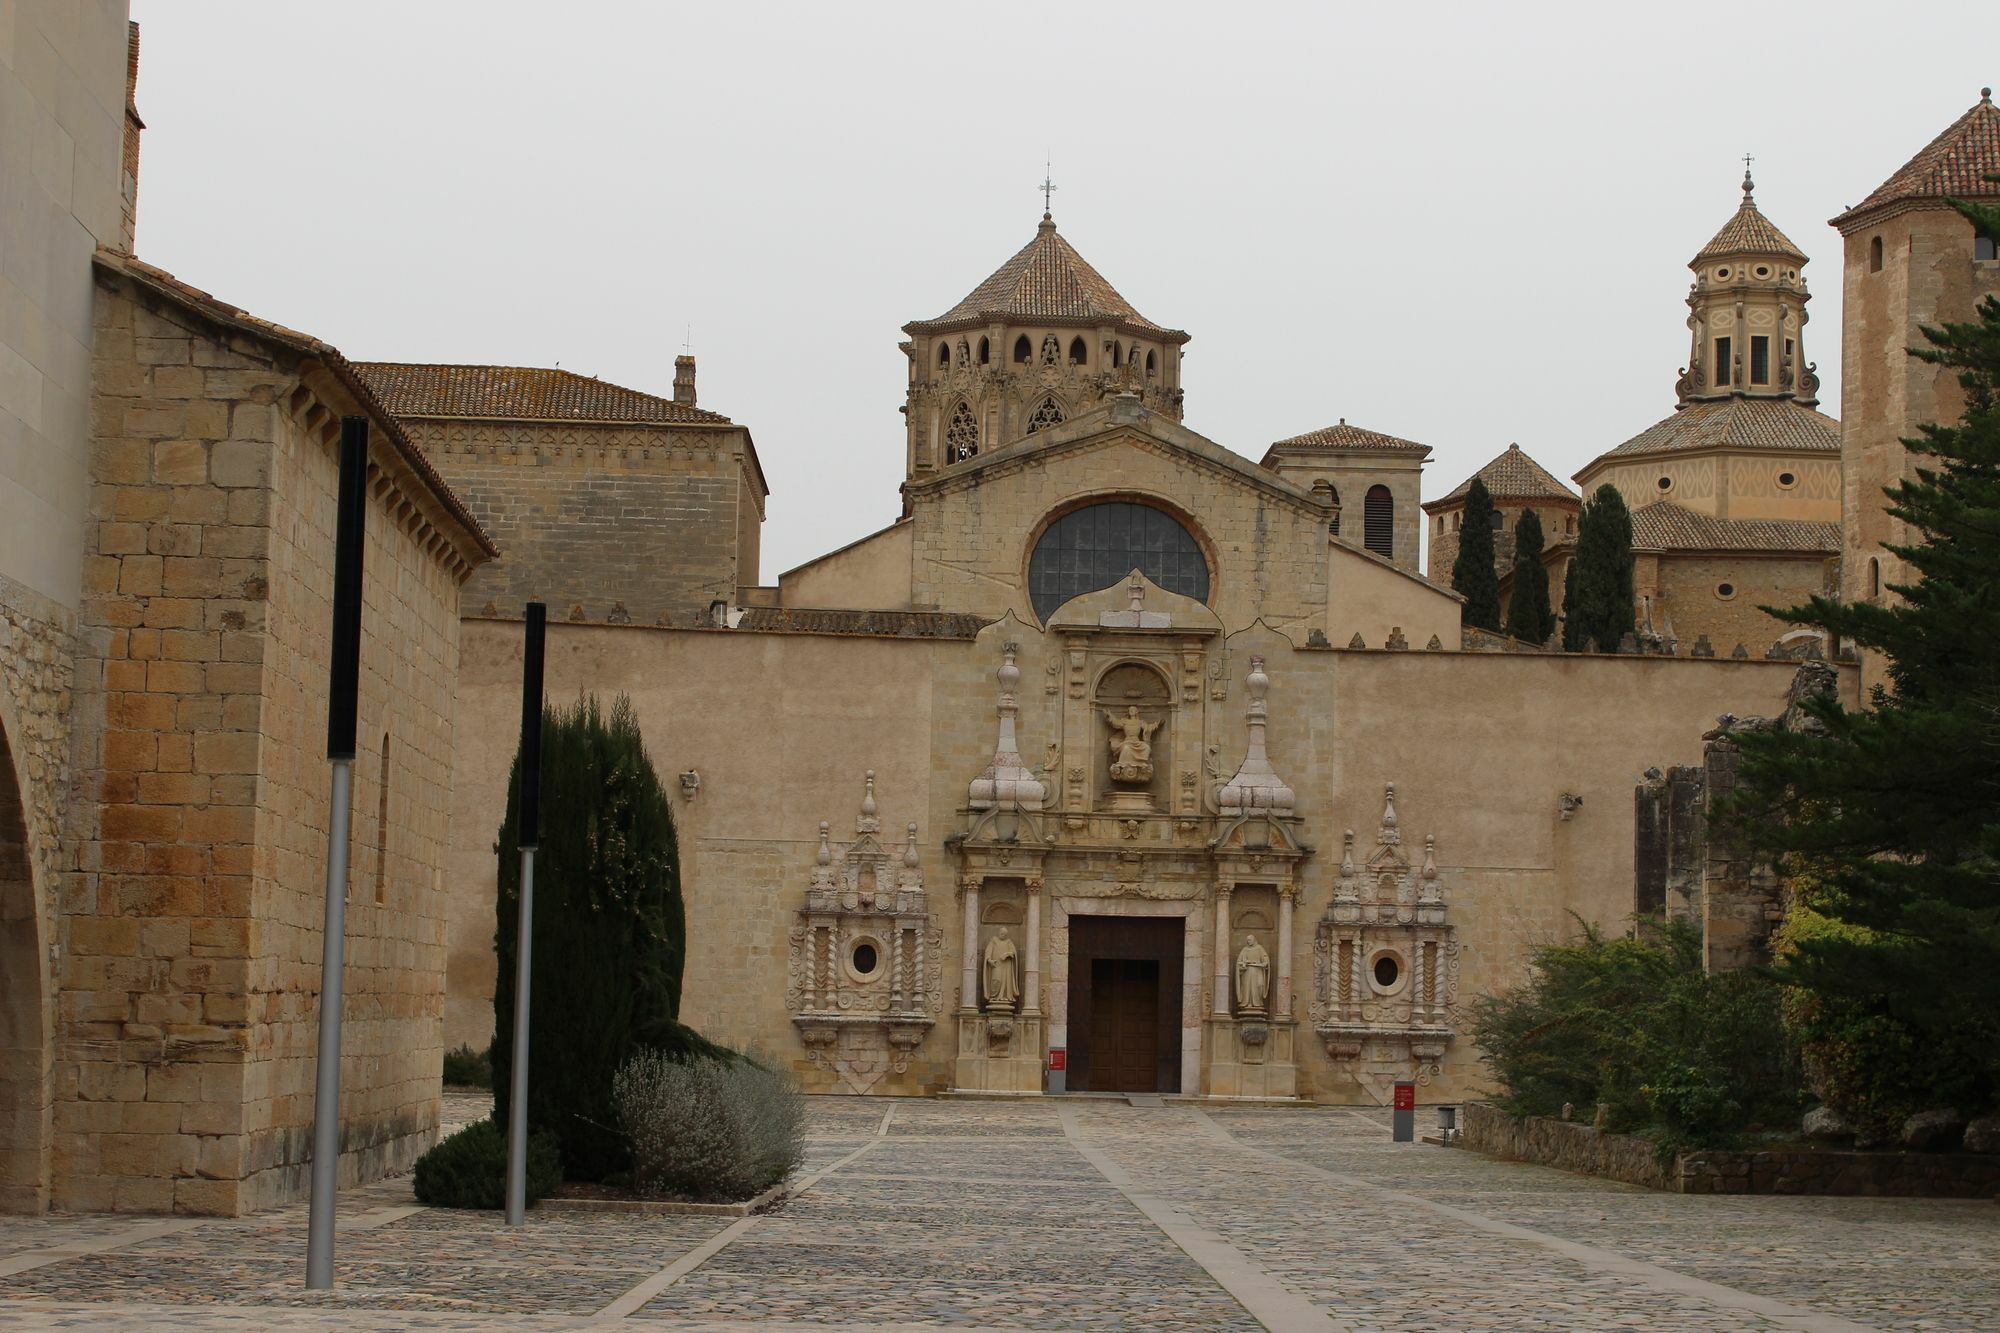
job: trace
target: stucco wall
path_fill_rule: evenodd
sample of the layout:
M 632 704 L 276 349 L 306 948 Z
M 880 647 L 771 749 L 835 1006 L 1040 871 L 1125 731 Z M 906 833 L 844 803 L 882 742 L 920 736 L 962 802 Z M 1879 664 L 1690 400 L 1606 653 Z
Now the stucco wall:
M 782 574 L 778 586 L 780 606 L 845 609 L 907 609 L 911 598 L 912 523 L 903 521 Z
M 1633 910 L 1633 776 L 1647 766 L 1692 757 L 1717 714 L 1775 711 L 1792 676 L 1789 664 L 1625 657 L 1298 650 L 1274 631 L 1256 626 L 1212 643 L 1225 697 L 1202 688 L 1191 762 L 1214 744 L 1213 782 L 1231 774 L 1244 753 L 1242 677 L 1252 651 L 1270 656 L 1270 760 L 1298 793 L 1305 837 L 1318 851 L 1305 865 L 1293 967 L 1300 1019 L 1310 1007 L 1313 927 L 1329 904 L 1343 828 L 1355 829 L 1360 852 L 1371 851 L 1386 784 L 1393 782 L 1406 838 L 1433 832 L 1461 945 L 1459 1001 L 1520 979 L 1530 949 L 1573 930 L 1570 912 L 1615 929 Z M 965 786 L 991 756 L 999 641 L 1020 643 L 1020 746 L 1030 765 L 1050 762 L 1049 745 L 1101 747 L 1101 728 L 1063 737 L 1065 700 L 1038 626 L 1002 621 L 974 643 L 552 624 L 549 695 L 630 693 L 662 779 L 693 767 L 703 780 L 693 803 L 679 802 L 691 942 L 683 1016 L 713 1037 L 790 1058 L 814 1086 L 832 1086 L 805 1061 L 784 1004 L 790 927 L 803 900 L 819 820 L 829 820 L 837 844 L 851 837 L 864 771 L 876 769 L 885 841 L 900 846 L 904 823 L 918 822 L 921 860 L 943 936 L 944 1020 L 955 1002 L 959 931 L 946 836 L 961 827 Z M 452 928 L 447 1042 L 479 1044 L 490 1036 L 495 832 L 501 820 L 518 711 L 520 624 L 477 620 L 466 625 L 451 858 Z M 1387 1079 L 1334 1064 L 1301 1025 L 1301 1092 L 1332 1102 L 1375 1102 L 1387 1097 Z M 943 1085 L 956 1047 L 948 1022 L 939 1022 L 906 1075 L 885 1079 L 877 1091 L 916 1092 Z M 1449 1051 L 1434 1095 L 1451 1098 L 1481 1085 L 1477 1054 L 1462 1036 Z M 721 682 L 759 681 L 741 707 L 715 707 Z M 1568 821 L 1559 812 L 1563 794 L 1585 798 Z M 1522 718 L 1562 718 L 1558 737 Z M 1066 765 L 1087 751 L 1066 748 L 1053 762 Z M 1205 913 L 1195 913 L 1202 949 L 1208 949 Z

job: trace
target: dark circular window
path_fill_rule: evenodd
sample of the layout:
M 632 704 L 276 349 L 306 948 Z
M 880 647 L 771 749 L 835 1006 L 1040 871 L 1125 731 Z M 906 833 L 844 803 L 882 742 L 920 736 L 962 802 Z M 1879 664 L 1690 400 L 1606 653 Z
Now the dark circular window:
M 1779 486 L 1785 488 L 1792 488 L 1796 483 L 1796 477 L 1794 473 L 1790 472 L 1781 472 L 1777 479 Z
M 1384 954 L 1376 959 L 1373 965 L 1373 974 L 1377 985 L 1385 989 L 1392 988 L 1396 983 L 1400 973 L 1398 961 L 1393 955 Z
M 855 972 L 863 976 L 873 975 L 877 967 L 878 957 L 875 947 L 869 943 L 860 943 L 853 949 L 852 961 Z
M 1717 585 L 1716 591 L 1718 596 L 1723 599 L 1727 599 L 1732 598 L 1735 594 L 1735 590 L 1732 583 L 1724 582 Z
M 1658 489 L 1663 492 L 1670 490 L 1673 484 L 1672 477 L 1663 475 L 1657 479 L 1656 485 Z
M 1134 502 L 1116 501 L 1095 504 L 1067 513 L 1050 524 L 1036 543 L 1029 562 L 1029 589 L 1034 613 L 1044 622 L 1068 599 L 1115 584 L 1137 568 L 1160 587 L 1205 602 L 1210 588 L 1210 571 L 1198 543 L 1183 525 L 1164 511 Z

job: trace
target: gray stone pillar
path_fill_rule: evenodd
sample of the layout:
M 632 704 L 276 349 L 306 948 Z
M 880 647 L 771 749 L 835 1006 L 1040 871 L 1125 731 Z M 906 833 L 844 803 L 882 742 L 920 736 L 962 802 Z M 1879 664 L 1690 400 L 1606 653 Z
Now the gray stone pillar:
M 1278 918 L 1278 948 L 1276 994 L 1273 1016 L 1284 1019 L 1292 1019 L 1293 997 L 1294 908 L 1297 886 L 1288 884 L 1279 887 Z
M 1038 876 L 1031 876 L 1026 881 L 1026 935 L 1022 1011 L 1024 1015 L 1039 1014 L 1041 898 L 1044 881 Z
M 1224 884 L 1218 886 L 1216 893 L 1216 906 L 1214 952 L 1214 985 L 1213 1016 L 1226 1019 L 1231 1013 L 1229 906 L 1234 885 Z
M 961 906 L 963 922 L 961 1012 L 976 1013 L 980 1010 L 979 968 L 979 908 L 980 876 L 968 875 L 961 880 Z

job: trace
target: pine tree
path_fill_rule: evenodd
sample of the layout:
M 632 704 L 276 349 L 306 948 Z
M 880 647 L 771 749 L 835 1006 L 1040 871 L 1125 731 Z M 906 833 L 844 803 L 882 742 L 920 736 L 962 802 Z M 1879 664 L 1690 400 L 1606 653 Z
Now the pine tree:
M 1832 928 L 1797 931 L 1779 971 L 1813 1006 L 1822 1022 L 1833 1012 L 1851 1035 L 1832 1059 L 1887 1062 L 1891 1048 L 1913 1052 L 1929 1083 L 1906 1090 L 1911 1103 L 1984 1105 L 2000 1096 L 2000 654 L 2000 302 L 1988 296 L 1971 322 L 1922 329 L 1928 344 L 1911 355 L 1958 371 L 1967 406 L 1958 425 L 1924 425 L 1906 444 L 1919 461 L 1915 476 L 1886 489 L 1889 512 L 1917 534 L 1916 542 L 1887 548 L 1908 562 L 1917 579 L 1890 587 L 1894 599 L 1849 604 L 1824 596 L 1773 614 L 1886 656 L 1889 681 L 1858 711 L 1827 695 L 1804 705 L 1817 727 L 1743 734 L 1739 793 L 1727 812 L 1741 833 L 1805 885 L 1799 901 Z M 1956 203 L 1983 235 L 2000 235 L 2000 210 Z
M 542 834 L 536 858 L 530 1037 L 530 1125 L 557 1134 L 567 1176 L 591 1181 L 626 1165 L 611 1100 L 612 1075 L 640 1047 L 683 1052 L 708 1046 L 677 1021 L 685 943 L 675 830 L 667 795 L 648 758 L 630 702 L 620 695 L 606 716 L 593 696 L 567 709 L 550 708 L 544 716 Z M 495 1035 L 491 1052 L 497 1120 L 509 1116 L 519 888 L 518 810 L 520 767 L 518 752 L 509 785 L 507 816 L 498 835 L 499 885 L 496 940 Z
M 1564 648 L 1571 651 L 1617 652 L 1622 639 L 1634 628 L 1632 522 L 1620 492 L 1606 483 L 1585 503 L 1579 520 L 1576 553 L 1570 569 L 1565 594 Z
M 1517 521 L 1515 531 L 1515 553 L 1505 633 L 1526 642 L 1544 644 L 1554 632 L 1556 622 L 1549 595 L 1547 571 L 1543 563 L 1544 536 L 1538 512 L 1526 508 Z
M 1462 611 L 1462 624 L 1497 632 L 1500 628 L 1501 614 L 1493 535 L 1495 509 L 1488 491 L 1482 480 L 1476 477 L 1470 483 L 1463 510 L 1458 548 L 1451 572 L 1451 586 L 1466 598 Z

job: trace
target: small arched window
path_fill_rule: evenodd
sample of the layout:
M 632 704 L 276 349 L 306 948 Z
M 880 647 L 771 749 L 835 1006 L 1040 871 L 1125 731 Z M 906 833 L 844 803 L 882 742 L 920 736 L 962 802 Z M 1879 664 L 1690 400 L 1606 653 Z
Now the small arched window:
M 1146 352 L 1144 364 L 1146 376 L 1151 377 L 1156 373 L 1156 356 L 1154 352 L 1150 350 Z
M 1871 239 L 1869 247 L 1869 263 L 1871 272 L 1879 272 L 1883 269 L 1884 256 L 1883 241 L 1879 235 Z
M 1017 337 L 1013 350 L 1012 359 L 1014 363 L 1025 365 L 1032 359 L 1032 345 L 1029 338 L 1024 334 Z
M 1493 531 L 1498 532 L 1504 530 L 1504 516 L 1500 511 L 1496 510 L 1490 515 L 1490 525 Z
M 1869 564 L 1869 595 L 1871 599 L 1879 596 L 1881 587 L 1880 562 L 1878 557 L 1871 557 Z
M 978 345 L 977 354 L 977 363 L 983 366 L 990 363 L 990 345 L 988 337 L 982 337 Z
M 1114 342 L 1111 346 L 1111 365 L 1113 369 L 1119 368 L 1122 364 L 1123 359 L 1121 345 Z
M 1083 338 L 1079 336 L 1074 338 L 1070 344 L 1068 358 L 1070 363 L 1079 366 L 1087 364 L 1087 346 Z
M 388 883 L 387 863 L 390 808 L 390 737 L 386 731 L 382 737 L 380 751 L 380 767 L 378 771 L 378 819 L 376 835 L 376 855 L 374 900 L 377 905 L 386 904 Z
M 1376 484 L 1367 491 L 1364 502 L 1364 544 L 1370 551 L 1389 559 L 1394 559 L 1393 499 L 1387 486 Z
M 955 406 L 949 419 L 945 437 L 947 462 L 963 461 L 976 455 L 979 447 L 979 433 L 977 421 L 968 403 L 962 400 Z
M 1062 406 L 1051 396 L 1044 398 L 1031 415 L 1026 426 L 1026 433 L 1031 434 L 1043 428 L 1060 424 L 1066 419 Z
M 941 342 L 938 347 L 937 365 L 941 369 L 949 368 L 950 363 L 950 348 L 948 343 Z

